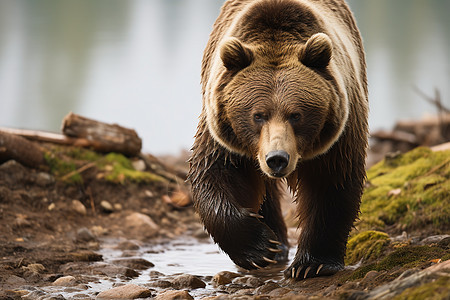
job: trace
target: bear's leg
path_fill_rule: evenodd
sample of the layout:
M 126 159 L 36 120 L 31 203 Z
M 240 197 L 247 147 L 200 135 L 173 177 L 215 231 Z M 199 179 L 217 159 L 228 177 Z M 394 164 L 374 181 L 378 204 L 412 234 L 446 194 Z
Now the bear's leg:
M 191 180 L 194 205 L 207 230 L 221 249 L 225 251 L 236 264 L 246 269 L 261 268 L 276 262 L 274 257 L 283 250 L 277 247 L 281 244 L 273 230 L 262 221 L 257 213 L 264 195 L 264 182 L 255 168 L 255 164 L 247 159 L 232 155 L 220 146 L 213 142 L 207 131 L 198 136 L 193 148 L 193 154 L 190 161 L 190 169 L 189 180 Z
M 344 259 L 346 248 L 347 238 L 359 211 L 360 198 L 362 193 L 365 173 L 363 163 L 353 162 L 350 172 L 345 174 L 338 169 L 329 171 L 329 164 L 320 165 L 317 161 L 307 162 L 300 165 L 298 174 L 299 178 L 298 188 L 299 226 L 301 230 L 297 252 L 291 265 L 284 273 L 286 278 L 300 279 L 333 274 L 344 268 Z
M 275 260 L 279 262 L 281 261 L 285 261 L 288 259 L 288 255 L 289 245 L 287 235 L 287 229 L 284 221 L 280 204 L 282 193 L 279 188 L 278 184 L 275 182 L 271 182 L 266 184 L 266 195 L 260 209 L 259 214 L 263 216 L 262 221 L 273 230 L 281 244 L 279 248 L 284 250 L 276 255 Z

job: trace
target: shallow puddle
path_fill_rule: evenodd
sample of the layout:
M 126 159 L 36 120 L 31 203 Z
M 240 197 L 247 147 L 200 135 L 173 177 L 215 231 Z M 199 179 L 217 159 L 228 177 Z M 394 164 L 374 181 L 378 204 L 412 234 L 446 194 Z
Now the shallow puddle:
M 211 280 L 214 275 L 222 271 L 228 271 L 242 274 L 242 276 L 252 275 L 265 281 L 270 279 L 276 281 L 282 280 L 282 272 L 287 265 L 281 265 L 266 269 L 251 272 L 238 268 L 218 246 L 213 243 L 211 239 L 199 239 L 189 236 L 183 236 L 174 240 L 150 244 L 142 244 L 139 250 L 125 251 L 115 249 L 120 241 L 116 239 L 106 239 L 102 241 L 102 249 L 98 252 L 103 255 L 102 263 L 113 264 L 116 259 L 128 259 L 137 258 L 144 259 L 154 264 L 155 266 L 139 272 L 139 276 L 131 279 L 122 277 L 110 277 L 102 275 L 83 274 L 91 278 L 84 288 L 76 287 L 60 287 L 50 286 L 38 288 L 49 296 L 60 295 L 67 299 L 79 299 L 94 298 L 98 293 L 122 284 L 135 284 L 149 287 L 158 291 L 163 289 L 150 285 L 157 280 L 165 280 L 170 281 L 178 275 L 187 274 L 198 276 L 206 283 L 206 287 L 192 290 L 189 292 L 193 297 L 198 298 L 220 294 L 221 292 L 212 286 Z M 295 248 L 290 251 L 291 258 L 295 253 Z

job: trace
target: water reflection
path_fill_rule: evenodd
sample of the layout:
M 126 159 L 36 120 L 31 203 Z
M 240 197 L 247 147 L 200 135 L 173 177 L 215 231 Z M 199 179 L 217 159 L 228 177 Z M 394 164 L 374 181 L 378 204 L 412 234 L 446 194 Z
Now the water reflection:
M 212 25 L 223 1 L 215 0 L 76 0 L 1 0 L 0 5 L 0 126 L 7 126 L 58 131 L 63 116 L 71 111 L 108 122 L 116 122 L 136 129 L 144 141 L 144 150 L 156 153 L 177 153 L 180 149 L 190 147 L 201 105 L 199 79 L 201 56 Z M 390 127 L 397 118 L 419 117 L 425 112 L 433 113 L 435 109 L 421 99 L 412 89 L 413 84 L 431 95 L 434 87 L 439 88 L 446 104 L 450 104 L 450 64 L 448 54 L 450 50 L 450 21 L 447 14 L 450 9 L 450 2 L 443 0 L 403 0 L 389 1 L 351 0 L 350 4 L 355 13 L 363 35 L 368 58 L 372 128 Z

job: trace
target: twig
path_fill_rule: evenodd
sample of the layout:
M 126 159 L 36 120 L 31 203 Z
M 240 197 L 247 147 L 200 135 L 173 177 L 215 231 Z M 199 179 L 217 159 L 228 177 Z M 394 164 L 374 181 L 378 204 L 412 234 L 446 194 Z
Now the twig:
M 423 99 L 437 107 L 437 108 L 439 111 L 440 112 L 450 113 L 450 109 L 445 107 L 442 103 L 441 98 L 441 96 L 439 90 L 435 88 L 434 91 L 435 95 L 434 98 L 429 97 L 416 86 L 412 87 L 414 88 L 415 92 L 423 98 Z
M 70 172 L 65 175 L 61 177 L 61 180 L 66 180 L 72 176 L 78 173 L 81 173 L 90 168 L 94 166 L 95 166 L 95 162 L 91 162 L 89 163 L 84 165 L 78 169 Z

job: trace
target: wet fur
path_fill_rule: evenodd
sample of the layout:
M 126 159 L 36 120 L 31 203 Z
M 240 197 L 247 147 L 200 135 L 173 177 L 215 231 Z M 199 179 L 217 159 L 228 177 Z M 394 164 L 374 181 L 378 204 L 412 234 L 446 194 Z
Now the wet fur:
M 276 106 L 278 115 L 284 115 L 294 108 L 285 105 L 290 99 L 301 97 L 308 113 L 299 127 L 293 126 L 297 139 L 297 148 L 301 150 L 303 159 L 299 161 L 296 170 L 286 179 L 296 196 L 301 232 L 296 257 L 285 273 L 286 277 L 299 279 L 334 273 L 342 268 L 348 234 L 357 216 L 365 177 L 364 164 L 367 141 L 367 83 L 362 42 L 352 15 L 344 1 L 330 0 L 257 0 L 253 1 L 235 0 L 226 2 L 215 24 L 205 51 L 202 66 L 203 107 L 191 157 L 189 178 L 192 184 L 194 204 L 206 228 L 216 242 L 236 264 L 248 269 L 267 266 L 274 260 L 286 259 L 288 241 L 279 203 L 281 195 L 276 182 L 261 172 L 256 158 L 258 150 L 258 131 L 243 117 L 256 107 Z M 325 33 L 331 40 L 333 47 L 330 64 L 323 67 L 323 60 L 314 58 L 318 55 L 309 56 L 299 68 L 297 59 L 301 59 L 308 39 L 316 33 Z M 220 53 L 221 46 L 230 38 L 237 38 L 250 52 L 240 56 L 237 65 L 227 51 Z M 265 69 L 249 91 L 245 86 L 251 83 L 237 82 L 241 61 L 247 71 Z M 277 96 L 272 101 L 258 101 L 258 95 L 268 95 L 275 91 Z M 290 86 L 308 85 L 308 93 L 300 94 Z M 301 80 L 290 76 L 291 72 L 302 72 Z M 318 52 L 328 51 L 326 47 L 316 47 Z M 223 59 L 224 54 L 230 60 L 228 66 Z M 321 95 L 325 102 L 317 102 Z M 247 73 L 253 79 L 255 74 Z

